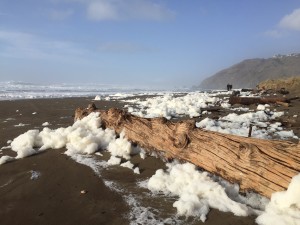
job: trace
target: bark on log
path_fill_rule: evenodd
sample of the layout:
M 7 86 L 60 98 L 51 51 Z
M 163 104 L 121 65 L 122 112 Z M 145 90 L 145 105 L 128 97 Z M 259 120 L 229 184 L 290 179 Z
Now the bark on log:
M 229 104 L 233 105 L 234 104 L 250 105 L 253 104 L 266 104 L 280 102 L 284 102 L 289 103 L 290 101 L 291 100 L 283 97 L 245 97 L 235 96 L 231 95 L 229 99 Z
M 150 119 L 137 117 L 117 109 L 111 109 L 107 111 L 101 110 L 92 107 L 85 109 L 77 109 L 75 113 L 75 120 L 80 119 L 85 116 L 94 111 L 100 112 L 103 127 L 108 127 L 114 129 L 118 134 L 124 129 L 127 138 L 134 143 L 136 143 L 148 150 L 153 150 L 161 152 L 168 159 L 176 158 L 182 160 L 190 162 L 208 171 L 218 175 L 232 182 L 236 182 L 240 185 L 241 191 L 249 190 L 253 190 L 269 198 L 273 192 L 286 190 L 293 176 L 297 175 L 300 171 L 300 144 L 287 141 L 273 140 L 266 140 L 236 136 L 203 130 L 195 127 L 195 122 L 190 120 L 189 121 L 173 122 L 169 121 L 164 118 L 158 118 Z

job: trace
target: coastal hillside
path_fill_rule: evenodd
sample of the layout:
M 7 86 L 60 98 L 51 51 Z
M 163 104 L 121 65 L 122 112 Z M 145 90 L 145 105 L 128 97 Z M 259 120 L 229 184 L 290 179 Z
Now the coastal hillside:
M 272 79 L 285 78 L 295 76 L 300 76 L 300 54 L 292 54 L 288 55 L 277 55 L 271 58 L 265 59 L 249 59 L 245 60 L 226 69 L 222 70 L 202 81 L 199 87 L 205 89 L 226 89 L 226 85 L 229 83 L 233 85 L 233 88 L 254 88 L 258 84 L 263 81 Z

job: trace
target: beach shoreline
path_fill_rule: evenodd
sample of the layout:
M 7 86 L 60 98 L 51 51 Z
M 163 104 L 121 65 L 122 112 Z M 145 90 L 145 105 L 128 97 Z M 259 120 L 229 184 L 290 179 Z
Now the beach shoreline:
M 1 207 L 0 215 L 5 224 L 126 224 L 130 224 L 129 217 L 130 209 L 123 196 L 105 185 L 102 179 L 91 169 L 74 161 L 63 153 L 66 149 L 55 150 L 51 149 L 39 154 L 4 164 L 0 166 L 0 201 Z M 93 97 L 75 97 L 71 98 L 18 100 L 0 101 L 0 126 L 1 132 L 0 147 L 7 146 L 9 141 L 30 129 L 43 130 L 43 123 L 48 122 L 48 127 L 52 129 L 71 126 L 74 120 L 73 116 L 76 107 L 85 107 L 93 101 L 99 109 L 124 108 L 125 102 L 115 101 L 94 101 Z M 114 180 L 118 180 L 126 186 L 131 186 L 140 179 L 145 179 L 151 177 L 157 169 L 166 167 L 162 161 L 153 157 L 147 157 L 146 160 L 141 160 L 137 157 L 133 158 L 133 163 L 140 165 L 141 175 L 134 175 L 132 171 L 117 167 L 110 171 L 105 170 L 103 173 L 104 177 L 109 177 Z M 212 209 L 205 224 L 215 225 L 222 224 L 239 224 L 248 225 L 255 224 L 255 216 L 238 217 L 230 213 L 225 213 Z M 38 171 L 41 175 L 36 181 L 31 179 L 32 171 Z M 170 213 L 177 214 L 171 204 L 163 205 Z M 199 220 L 189 219 L 187 224 L 204 224 Z M 9 149 L 3 149 L 0 156 L 13 154 Z M 87 190 L 87 194 L 79 194 L 83 190 Z

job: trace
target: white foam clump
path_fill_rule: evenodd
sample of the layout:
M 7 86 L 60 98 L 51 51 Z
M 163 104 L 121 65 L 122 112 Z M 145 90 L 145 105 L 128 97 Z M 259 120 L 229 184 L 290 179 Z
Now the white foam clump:
M 124 158 L 128 160 L 129 158 L 130 160 L 130 154 L 132 153 L 133 149 L 131 144 L 125 136 L 125 133 L 126 132 L 122 131 L 119 138 L 111 141 L 108 146 L 107 149 L 111 154 L 113 156 L 119 156 Z
M 283 112 L 268 112 L 268 114 L 263 111 L 258 111 L 256 112 L 250 112 L 239 115 L 235 113 L 231 113 L 226 116 L 219 118 L 219 120 L 215 120 L 208 118 L 206 118 L 196 124 L 197 127 L 206 129 L 207 130 L 216 131 L 221 133 L 232 134 L 240 136 L 248 136 L 249 128 L 250 124 L 254 125 L 252 129 L 252 137 L 260 138 L 264 139 L 271 138 L 271 135 L 274 134 L 278 136 L 282 139 L 289 138 L 297 138 L 292 131 L 286 131 L 282 132 L 281 123 L 276 123 L 270 124 L 269 120 L 274 119 L 283 115 Z
M 28 125 L 28 124 L 19 123 L 19 124 L 13 126 L 16 127 L 22 127 Z
M 103 154 L 99 152 L 96 152 L 95 155 L 102 156 L 103 156 Z
M 141 159 L 145 159 L 146 157 L 146 153 L 144 149 L 141 149 L 139 154 Z
M 26 157 L 38 153 L 47 149 L 57 149 L 65 147 L 67 148 L 66 154 L 70 156 L 77 154 L 93 154 L 99 149 L 107 149 L 111 154 L 113 156 L 108 163 L 113 165 L 120 164 L 121 160 L 115 157 L 122 157 L 129 160 L 132 154 L 140 153 L 141 149 L 137 147 L 132 147 L 131 143 L 126 139 L 124 131 L 120 133 L 120 137 L 116 139 L 115 131 L 111 129 L 104 129 L 100 128 L 101 120 L 98 113 L 92 113 L 80 120 L 77 120 L 73 125 L 66 128 L 60 128 L 53 130 L 46 127 L 40 132 L 37 130 L 30 130 L 14 139 L 10 144 L 13 151 L 17 152 L 16 159 Z M 1 164 L 6 162 L 11 159 L 3 156 L 0 160 Z
M 5 155 L 5 156 L 0 157 L 0 165 L 6 163 L 10 161 L 13 161 L 14 159 L 14 157 L 8 156 Z
M 133 169 L 134 165 L 129 161 L 125 161 L 127 162 L 122 163 L 120 166 L 131 169 Z
M 41 125 L 44 126 L 49 126 L 51 124 L 49 122 L 45 122 Z
M 117 157 L 112 155 L 108 161 L 107 162 L 108 165 L 119 165 L 121 162 L 121 158 Z
M 100 95 L 96 95 L 98 96 L 95 96 L 94 100 L 100 101 L 101 100 L 101 96 Z
M 136 115 L 145 117 L 149 118 L 160 117 L 164 117 L 168 119 L 175 117 L 187 115 L 190 117 L 198 117 L 201 113 L 200 108 L 206 108 L 209 104 L 213 104 L 217 102 L 220 98 L 213 97 L 206 93 L 192 92 L 194 93 L 189 93 L 183 96 L 176 96 L 172 94 L 165 94 L 165 95 L 152 98 L 149 98 L 144 101 L 136 100 L 130 102 L 137 104 L 137 106 L 143 110 L 130 108 L 131 113 Z
M 276 136 L 277 135 L 282 139 L 284 139 L 291 138 L 291 137 L 295 139 L 299 139 L 299 137 L 295 135 L 293 131 L 291 130 L 289 131 L 280 131 L 276 132 Z
M 231 107 L 231 103 L 230 105 L 228 102 L 225 102 L 221 103 L 221 105 L 222 108 L 227 108 L 227 109 Z
M 162 192 L 165 194 L 170 194 L 179 196 L 178 200 L 172 205 L 177 208 L 178 215 L 193 216 L 199 217 L 204 222 L 209 211 L 209 208 L 215 208 L 221 211 L 227 212 L 231 212 L 238 216 L 246 216 L 253 213 L 253 210 L 249 208 L 245 205 L 231 200 L 227 195 L 224 188 L 221 185 L 214 181 L 209 177 L 207 172 L 201 172 L 197 171 L 195 165 L 189 163 L 181 164 L 174 163 L 172 164 L 167 164 L 167 172 L 165 172 L 161 169 L 156 171 L 155 175 L 150 178 L 148 184 L 149 189 L 154 192 Z
M 115 94 L 109 95 L 111 98 L 116 99 L 120 99 L 129 97 L 133 97 L 134 95 L 135 94 L 121 93 L 117 93 Z
M 261 105 L 263 104 L 259 104 L 257 107 L 257 110 L 266 110 L 267 107 L 269 107 L 271 106 L 267 104 Z
M 39 131 L 37 130 L 30 130 L 20 135 L 12 141 L 11 146 L 12 150 L 16 152 L 17 152 L 17 154 L 16 158 L 23 158 L 37 153 L 37 150 L 34 149 L 34 145 L 35 146 L 39 145 L 38 140 Z
M 139 167 L 135 167 L 137 168 L 134 168 L 133 172 L 136 174 L 140 174 L 140 172 Z
M 277 192 L 272 194 L 270 203 L 266 207 L 265 212 L 259 216 L 256 220 L 257 223 L 261 225 L 300 225 L 300 173 L 292 178 L 291 182 L 288 187 L 287 191 Z
M 16 158 L 23 158 L 35 154 L 39 152 L 50 148 L 55 149 L 61 148 L 66 146 L 67 150 L 65 153 L 68 155 L 77 154 L 91 154 L 95 152 L 100 148 L 105 149 L 109 143 L 115 140 L 115 132 L 110 129 L 105 129 L 99 128 L 101 121 L 98 113 L 92 113 L 80 120 L 76 121 L 73 125 L 66 128 L 60 128 L 53 130 L 45 128 L 40 132 L 37 130 L 30 130 L 14 139 L 11 144 L 12 150 L 18 153 L 17 154 Z
M 135 167 L 134 169 L 134 164 L 133 164 L 129 161 L 127 161 L 121 164 L 120 165 L 120 166 L 131 169 L 131 171 L 132 169 L 134 173 L 139 174 L 140 174 L 140 171 L 138 167 Z

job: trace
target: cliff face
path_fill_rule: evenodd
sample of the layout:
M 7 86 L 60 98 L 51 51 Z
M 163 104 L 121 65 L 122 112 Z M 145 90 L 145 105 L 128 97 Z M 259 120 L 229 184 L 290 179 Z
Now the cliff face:
M 300 76 L 300 54 L 293 54 L 289 55 L 277 55 L 271 58 L 267 59 L 248 59 L 241 62 L 221 71 L 210 77 L 202 81 L 199 88 L 210 89 L 226 89 L 226 85 L 229 83 L 233 85 L 233 88 L 254 88 L 259 83 L 265 80 L 272 79 L 285 78 L 293 76 Z

